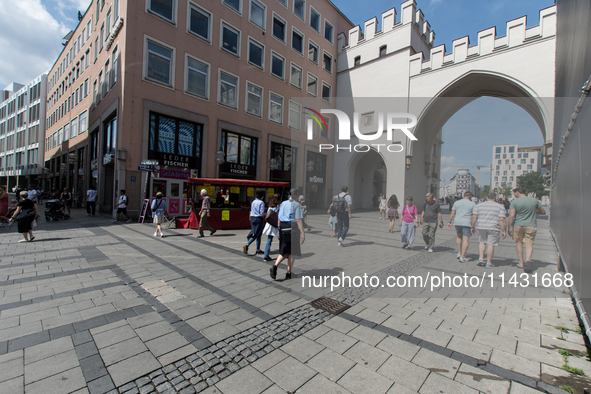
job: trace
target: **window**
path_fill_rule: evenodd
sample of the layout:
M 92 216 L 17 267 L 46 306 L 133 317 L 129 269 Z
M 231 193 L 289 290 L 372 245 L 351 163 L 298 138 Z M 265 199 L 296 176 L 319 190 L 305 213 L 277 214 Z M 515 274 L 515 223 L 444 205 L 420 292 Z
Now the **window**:
M 284 62 L 285 62 L 284 58 L 277 54 L 273 52 L 272 51 L 271 58 L 271 74 L 276 76 L 282 79 L 284 79 Z
M 511 175 L 515 175 L 515 171 L 511 171 Z
M 507 155 L 505 154 L 503 154 L 503 159 L 506 159 L 507 157 Z
M 529 170 L 534 168 L 533 167 L 532 165 L 527 165 L 527 169 Z
M 240 5 L 240 0 L 222 0 L 223 3 L 234 10 L 239 13 L 241 13 L 241 7 L 240 9 L 241 3 Z
M 173 14 L 174 0 L 149 0 L 149 9 L 152 13 L 156 14 L 169 21 L 174 22 L 173 18 Z
M 319 57 L 318 53 L 319 47 L 313 41 L 309 40 L 308 59 L 313 62 L 313 63 L 318 64 L 318 57 Z
M 496 154 L 495 157 L 495 159 L 499 159 L 500 158 L 500 154 Z
M 252 166 L 256 166 L 257 139 L 252 137 L 231 133 L 224 130 L 222 132 L 222 146 L 226 155 L 225 160 L 228 163 L 232 163 Z
M 114 0 L 113 5 L 113 24 L 115 24 L 119 17 L 119 0 Z
M 518 165 L 517 168 L 519 170 L 521 170 L 521 165 Z
M 218 102 L 229 107 L 238 109 L 237 97 L 238 91 L 238 78 L 224 72 L 220 72 L 219 100 Z
M 274 15 L 273 19 L 273 23 L 272 32 L 273 36 L 282 42 L 285 43 L 286 39 L 286 22 L 279 18 L 278 16 Z
M 292 49 L 299 53 L 303 55 L 303 52 L 304 38 L 303 34 L 296 30 L 292 28 Z
M 313 76 L 312 74 L 308 74 L 307 77 L 307 93 L 308 93 L 314 96 L 317 96 L 317 86 L 318 82 L 317 77 Z
M 294 0 L 293 3 L 293 13 L 300 18 L 300 19 L 305 20 L 305 0 Z
M 530 159 L 530 163 L 533 164 L 535 163 L 535 159 Z
M 266 9 L 264 5 L 255 0 L 250 0 L 250 11 L 249 20 L 262 29 L 265 30 L 265 19 Z
M 512 160 L 514 158 L 514 154 L 512 154 L 510 156 Z
M 101 26 L 100 30 L 99 53 L 101 52 L 103 48 L 103 44 L 105 39 L 104 34 L 104 22 Z
M 79 134 L 81 134 L 87 131 L 87 112 L 85 111 L 79 115 Z
M 89 88 L 89 79 L 87 78 L 84 82 L 84 97 L 87 97 Z
M 112 59 L 111 80 L 111 86 L 112 86 L 117 82 L 118 72 L 118 55 L 117 48 L 115 48 L 112 54 Z
M 201 163 L 200 157 L 201 153 L 201 137 L 203 125 L 169 117 L 168 116 L 150 113 L 149 143 L 148 158 L 162 160 L 165 165 L 170 161 L 178 161 L 183 163 L 181 165 L 187 168 L 195 168 L 200 169 Z M 171 155 L 180 155 L 179 159 Z
M 110 62 L 108 59 L 107 62 L 106 61 L 104 69 L 105 71 L 105 82 L 103 86 L 103 96 L 104 96 L 108 93 L 109 89 L 110 82 Z
M 505 162 L 505 164 L 509 164 L 509 159 L 506 159 Z
M 109 35 L 110 36 L 112 24 L 111 23 L 112 14 L 110 8 L 109 10 L 106 17 L 106 34 L 105 39 L 108 39 Z
M 302 89 L 302 86 L 303 72 L 302 68 L 292 63 L 291 66 L 290 79 L 290 83 L 294 86 L 299 87 L 297 88 Z
M 297 103 L 290 100 L 289 105 L 289 127 L 299 130 L 300 129 L 301 117 L 301 105 Z
M 269 109 L 269 120 L 277 123 L 282 124 L 282 117 L 283 97 L 270 92 Z
M 277 1 L 287 8 L 287 1 L 289 0 L 277 0 Z
M 505 171 L 504 170 L 503 175 L 507 175 L 507 171 Z
M 200 8 L 191 4 L 190 12 L 189 31 L 193 33 L 199 37 L 207 41 L 210 41 L 211 29 L 211 14 Z
M 520 152 L 518 155 L 518 158 L 522 158 L 522 154 Z
M 521 164 L 526 164 L 526 159 L 521 159 Z
M 333 43 L 333 31 L 334 29 L 332 25 L 326 20 L 325 19 L 324 34 L 324 38 L 330 42 L 331 43 Z
M 249 37 L 248 56 L 248 62 L 262 69 L 264 68 L 264 46 L 253 40 Z
M 147 71 L 146 78 L 153 81 L 171 86 L 172 84 L 172 66 L 173 50 L 172 50 L 149 40 L 147 42 Z
M 494 181 L 498 181 L 498 177 L 496 175 L 494 178 Z
M 320 15 L 314 8 L 310 7 L 310 27 L 314 29 L 315 31 L 320 32 L 320 21 L 321 17 Z
M 221 48 L 239 57 L 240 32 L 237 30 L 229 26 L 222 22 Z
M 275 165 L 269 169 L 271 170 L 288 171 L 292 171 L 292 157 L 296 156 L 292 151 L 292 147 L 287 145 L 277 144 L 279 143 L 271 142 L 271 152 L 270 157 L 275 160 Z
M 198 96 L 207 99 L 208 97 L 208 84 L 209 66 L 191 58 L 187 57 L 187 92 Z
M 247 82 L 246 110 L 247 113 L 260 117 L 262 116 L 262 95 L 263 91 L 262 88 Z
M 327 102 L 330 103 L 331 99 L 331 92 L 332 90 L 330 85 L 326 83 L 323 82 L 322 87 L 322 99 Z
M 509 153 L 513 153 L 515 152 L 515 148 L 514 146 L 510 146 L 509 149 Z
M 528 158 L 528 153 L 524 153 L 523 156 L 523 158 Z
M 71 121 L 70 127 L 71 133 L 71 138 L 72 138 L 76 137 L 77 133 L 78 125 L 78 120 L 79 119 L 75 118 Z
M 70 134 L 70 125 L 69 123 L 65 125 L 63 129 L 63 138 L 64 142 L 69 140 Z
M 354 59 L 354 66 L 359 66 L 360 64 L 361 58 L 360 56 L 356 56 Z
M 332 74 L 332 56 L 326 52 L 323 52 L 323 69 L 328 72 Z
M 104 143 L 103 147 L 105 153 L 109 153 L 113 152 L 116 148 L 117 134 L 117 119 L 118 118 L 114 117 L 109 120 L 105 122 L 103 127 L 104 133 Z
M 512 161 L 512 164 L 515 164 L 515 159 L 510 160 Z

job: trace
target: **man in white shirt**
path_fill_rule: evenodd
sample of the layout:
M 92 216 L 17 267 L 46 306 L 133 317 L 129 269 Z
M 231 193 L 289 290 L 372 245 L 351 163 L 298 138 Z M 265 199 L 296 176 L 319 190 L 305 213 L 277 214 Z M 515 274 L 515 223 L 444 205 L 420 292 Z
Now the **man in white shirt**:
M 29 185 L 28 188 L 28 198 L 32 201 L 36 203 L 37 203 L 37 192 L 35 188 L 34 189 L 32 185 Z
M 127 222 L 130 223 L 132 220 L 130 216 L 128 215 L 127 210 L 128 198 L 125 193 L 125 190 L 121 190 L 119 200 L 117 206 L 116 218 L 112 221 L 112 223 L 116 223 L 119 219 L 121 213 L 122 213 L 128 218 Z
M 92 215 L 95 216 L 96 201 L 97 195 L 96 187 L 91 185 L 88 190 L 87 193 L 87 216 L 90 216 L 92 210 Z

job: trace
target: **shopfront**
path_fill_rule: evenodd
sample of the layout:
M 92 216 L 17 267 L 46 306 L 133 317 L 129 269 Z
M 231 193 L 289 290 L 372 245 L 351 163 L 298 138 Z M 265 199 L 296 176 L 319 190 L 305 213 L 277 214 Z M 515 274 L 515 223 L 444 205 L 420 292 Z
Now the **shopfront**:
M 220 165 L 219 174 L 220 178 L 245 179 L 255 180 L 257 175 L 257 158 L 258 140 L 257 138 L 236 133 L 225 130 L 222 130 L 222 142 L 221 147 L 224 154 L 224 163 Z
M 148 159 L 158 163 L 151 175 L 149 187 L 149 196 L 152 201 L 158 192 L 162 193 L 167 204 L 169 216 L 188 215 L 190 212 L 187 202 L 188 189 L 187 178 L 198 177 L 201 173 L 201 165 L 203 124 L 188 121 L 157 113 L 150 112 L 150 136 L 148 152 Z
M 327 156 L 309 151 L 307 152 L 306 169 L 306 179 L 305 177 L 306 185 L 305 194 L 310 209 L 325 208 L 327 200 L 326 197 L 326 157 Z
M 274 142 L 271 142 L 270 158 L 269 162 L 270 174 L 270 181 L 280 181 L 291 182 L 292 168 L 297 168 L 295 161 L 297 154 L 296 148 L 286 145 Z

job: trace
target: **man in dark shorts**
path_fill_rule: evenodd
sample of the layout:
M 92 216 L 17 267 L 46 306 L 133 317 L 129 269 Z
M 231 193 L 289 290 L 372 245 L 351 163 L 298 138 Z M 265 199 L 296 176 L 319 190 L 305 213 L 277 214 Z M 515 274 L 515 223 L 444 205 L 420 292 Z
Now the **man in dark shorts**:
M 131 217 L 128 215 L 127 210 L 128 198 L 125 193 L 125 190 L 120 190 L 120 195 L 119 200 L 117 206 L 116 218 L 112 221 L 112 223 L 116 223 L 119 219 L 121 213 L 123 213 L 128 219 L 127 221 L 128 223 L 132 221 Z
M 292 189 L 289 194 L 289 199 L 283 202 L 279 208 L 280 236 L 280 246 L 279 255 L 275 263 L 270 269 L 270 275 L 272 279 L 276 279 L 278 266 L 284 259 L 288 259 L 288 265 L 285 280 L 291 279 L 291 273 L 294 261 L 296 256 L 301 256 L 301 249 L 300 244 L 304 244 L 305 236 L 303 222 L 302 206 L 297 201 L 299 194 L 298 189 Z

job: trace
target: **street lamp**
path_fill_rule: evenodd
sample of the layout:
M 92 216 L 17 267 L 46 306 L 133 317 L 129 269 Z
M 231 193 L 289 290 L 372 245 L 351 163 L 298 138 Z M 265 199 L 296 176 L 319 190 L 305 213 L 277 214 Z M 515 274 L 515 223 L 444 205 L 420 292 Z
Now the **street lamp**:
M 406 169 L 410 169 L 412 162 L 412 157 L 414 156 L 410 155 L 407 155 L 406 158 Z

